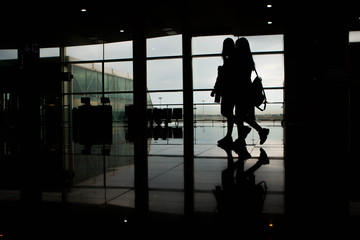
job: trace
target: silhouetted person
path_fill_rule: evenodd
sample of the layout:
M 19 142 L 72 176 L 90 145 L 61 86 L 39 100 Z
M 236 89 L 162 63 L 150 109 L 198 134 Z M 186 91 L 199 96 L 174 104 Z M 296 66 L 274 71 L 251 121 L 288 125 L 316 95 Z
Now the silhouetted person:
M 215 95 L 215 101 L 218 102 L 221 95 L 221 113 L 227 120 L 227 132 L 224 138 L 218 141 L 218 145 L 225 145 L 233 143 L 232 136 L 233 127 L 235 119 L 234 112 L 235 102 L 233 97 L 231 88 L 235 79 L 235 73 L 234 69 L 235 65 L 235 44 L 232 38 L 226 38 L 223 42 L 223 46 L 221 54 L 223 59 L 223 65 L 218 67 L 218 74 L 214 88 L 214 90 L 210 93 L 213 98 Z
M 221 94 L 221 113 L 227 120 L 227 132 L 224 138 L 218 141 L 219 146 L 224 145 L 232 144 L 232 149 L 239 154 L 243 154 L 246 144 L 245 140 L 251 129 L 251 128 L 243 126 L 245 121 L 247 123 L 257 131 L 260 137 L 260 144 L 263 144 L 266 140 L 269 133 L 269 129 L 263 128 L 255 122 L 255 108 L 252 100 L 253 96 L 251 94 L 251 74 L 254 69 L 255 71 L 255 66 L 249 44 L 246 38 L 239 38 L 236 42 L 236 47 L 232 38 L 226 38 L 223 43 L 222 55 L 223 61 L 223 65 L 218 67 L 218 76 L 213 91 L 211 92 L 211 96 L 215 96 L 215 101 L 218 102 Z M 233 144 L 232 135 L 233 127 L 234 123 L 237 124 L 238 136 L 237 140 Z M 234 113 L 234 107 L 235 109 L 235 116 Z
M 269 133 L 269 129 L 261 127 L 255 120 L 255 107 L 253 101 L 252 102 L 253 97 L 251 93 L 251 83 L 252 85 L 251 77 L 252 71 L 256 70 L 255 69 L 255 63 L 254 63 L 249 43 L 247 39 L 242 37 L 236 40 L 236 51 L 235 60 L 236 64 L 235 71 L 236 79 L 233 83 L 232 89 L 232 94 L 235 98 L 235 122 L 238 126 L 238 132 L 239 138 L 234 142 L 237 144 L 244 144 L 244 140 L 250 131 L 251 129 L 247 127 L 244 127 L 244 122 L 248 123 L 252 127 L 258 132 L 260 139 L 260 144 L 263 144 L 266 140 Z

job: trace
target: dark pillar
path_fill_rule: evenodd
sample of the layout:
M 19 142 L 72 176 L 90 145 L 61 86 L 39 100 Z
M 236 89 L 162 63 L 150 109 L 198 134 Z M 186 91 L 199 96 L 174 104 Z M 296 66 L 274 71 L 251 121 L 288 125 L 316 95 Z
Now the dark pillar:
M 191 38 L 191 34 L 184 32 L 183 35 L 182 48 L 183 46 L 183 93 L 184 115 L 184 190 L 185 194 L 184 199 L 184 210 L 185 216 L 191 216 L 194 210 L 194 144 L 193 121 L 193 90 L 192 67 L 192 63 Z
M 347 38 L 347 31 L 341 28 L 333 27 L 329 29 L 323 28 L 311 28 L 304 31 L 297 30 L 288 31 L 285 35 L 285 65 L 286 69 L 285 96 L 285 116 L 286 128 L 285 136 L 286 208 L 287 214 L 293 216 L 296 221 L 306 220 L 310 230 L 324 230 L 316 225 L 321 221 L 323 227 L 333 225 L 340 228 L 346 209 L 346 186 L 347 146 L 347 108 L 348 96 L 347 81 L 345 64 L 346 60 Z M 337 216 L 336 221 L 331 216 Z
M 19 169 L 21 169 L 21 199 L 23 202 L 32 204 L 41 202 L 42 195 L 41 188 L 41 180 L 42 170 L 40 150 L 40 129 L 39 90 L 40 86 L 39 79 L 39 45 L 31 43 L 22 45 L 19 51 L 19 60 L 20 76 L 17 87 L 18 105 L 17 127 L 18 153 Z
M 358 153 L 359 153 L 358 148 L 360 144 L 360 127 L 358 118 L 358 114 L 360 103 L 360 97 L 359 99 L 360 91 L 360 43 L 351 43 L 349 46 L 349 78 L 349 116 L 349 130 L 348 128 L 349 136 L 349 167 L 348 165 L 349 173 L 349 199 L 352 201 L 360 201 L 360 189 L 357 184 L 360 182 L 360 173 L 359 175 L 360 163 Z
M 134 153 L 135 175 L 135 205 L 136 211 L 140 214 L 146 214 L 148 210 L 148 173 L 147 150 L 147 123 L 146 118 L 147 100 L 147 96 L 146 92 L 147 88 L 146 59 L 146 45 L 145 26 L 141 21 L 142 17 L 134 24 L 133 43 L 133 70 L 134 78 L 133 82 L 134 94 L 134 113 L 136 117 L 134 117 L 134 125 L 136 128 L 134 139 Z

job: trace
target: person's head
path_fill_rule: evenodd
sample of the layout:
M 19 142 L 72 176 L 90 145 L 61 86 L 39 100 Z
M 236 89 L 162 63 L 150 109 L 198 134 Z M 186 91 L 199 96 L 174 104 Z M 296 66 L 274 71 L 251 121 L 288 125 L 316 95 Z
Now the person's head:
M 247 54 L 247 55 L 251 54 L 250 45 L 247 39 L 243 37 L 237 39 L 235 44 L 236 46 L 236 50 L 237 48 L 238 53 L 243 54 Z
M 237 39 L 235 44 L 236 46 L 236 51 L 239 59 L 244 63 L 244 61 L 248 63 L 252 69 L 253 67 L 254 69 L 254 63 L 252 55 L 250 48 L 250 45 L 247 39 L 243 37 Z
M 222 56 L 224 60 L 225 59 L 228 58 L 230 55 L 234 53 L 235 49 L 235 45 L 234 40 L 230 38 L 226 38 L 223 42 Z

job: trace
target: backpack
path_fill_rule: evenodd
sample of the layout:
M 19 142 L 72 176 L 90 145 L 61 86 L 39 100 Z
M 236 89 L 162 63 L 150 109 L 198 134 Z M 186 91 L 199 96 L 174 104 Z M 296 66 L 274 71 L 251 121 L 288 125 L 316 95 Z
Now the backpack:
M 252 89 L 253 103 L 255 107 L 262 111 L 264 111 L 266 108 L 267 100 L 264 88 L 263 89 L 262 79 L 258 74 L 255 68 L 256 78 L 253 80 L 252 85 Z M 263 103 L 264 107 L 262 108 L 260 107 Z

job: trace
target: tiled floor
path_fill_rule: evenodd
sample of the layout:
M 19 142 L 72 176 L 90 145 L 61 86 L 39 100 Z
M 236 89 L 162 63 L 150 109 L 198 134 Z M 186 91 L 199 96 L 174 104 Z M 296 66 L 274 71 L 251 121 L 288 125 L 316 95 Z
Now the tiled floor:
M 183 145 L 175 140 L 171 142 L 156 141 L 151 145 L 148 159 L 149 195 L 149 209 L 153 211 L 178 214 L 184 214 L 184 184 L 183 153 Z M 76 186 L 69 194 L 69 202 L 82 203 L 108 204 L 112 205 L 128 207 L 134 207 L 134 165 L 128 165 L 114 169 L 106 173 L 106 188 L 104 188 L 104 179 L 103 175 L 86 180 Z M 218 186 L 222 186 L 222 171 L 227 168 L 227 156 L 224 150 L 218 147 L 213 143 L 199 141 L 194 148 L 195 153 L 194 164 L 194 211 L 206 213 L 215 213 L 217 210 L 217 203 L 213 190 Z M 249 134 L 247 148 L 252 157 L 245 162 L 244 167 L 244 172 L 256 163 L 260 154 L 260 147 L 264 149 L 270 159 L 270 163 L 262 166 L 254 172 L 255 178 L 255 183 L 266 182 L 267 190 L 264 202 L 263 213 L 284 213 L 284 168 L 282 139 L 269 138 L 267 143 L 262 146 L 256 144 L 255 134 Z M 50 194 L 45 194 L 44 197 L 50 200 L 55 197 Z M 283 130 L 278 125 L 272 129 L 275 131 Z M 233 151 L 234 161 L 237 161 L 237 156 Z M 201 128 L 200 134 L 204 131 Z
M 156 212 L 179 214 L 184 214 L 184 172 L 182 139 L 173 139 L 169 141 L 152 141 L 150 148 L 148 160 L 149 209 Z M 272 134 L 263 146 L 258 145 L 257 134 L 251 132 L 247 139 L 247 148 L 252 157 L 244 163 L 244 172 L 256 163 L 260 154 L 260 148 L 264 149 L 270 160 L 269 164 L 263 165 L 254 172 L 255 184 L 266 181 L 267 190 L 263 206 L 263 213 L 283 214 L 284 210 L 284 201 L 285 181 L 282 130 L 281 126 L 270 126 Z M 208 129 L 199 127 L 196 132 L 197 142 L 194 146 L 194 211 L 202 213 L 217 213 L 217 203 L 213 190 L 218 186 L 223 186 L 222 173 L 228 166 L 227 156 L 224 150 L 216 146 L 216 141 L 203 136 L 207 134 Z M 68 195 L 68 203 L 81 203 L 101 205 L 111 205 L 134 208 L 135 204 L 134 175 L 134 164 L 130 164 L 107 170 L 105 182 L 103 173 L 83 181 L 72 188 Z M 62 202 L 62 195 L 58 192 L 43 192 L 43 202 Z M 15 191 L 2 192 L 2 200 L 19 199 L 19 193 Z M 216 129 L 222 138 L 223 128 Z M 235 163 L 238 156 L 232 151 Z

